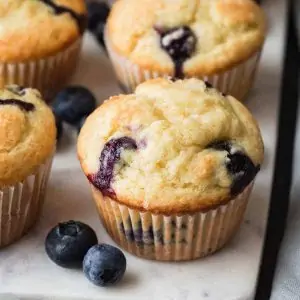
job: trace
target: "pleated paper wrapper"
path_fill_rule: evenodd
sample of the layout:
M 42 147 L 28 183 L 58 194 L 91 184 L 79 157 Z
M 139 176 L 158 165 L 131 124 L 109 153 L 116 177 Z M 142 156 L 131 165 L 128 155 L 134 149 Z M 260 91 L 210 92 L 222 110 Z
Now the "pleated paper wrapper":
M 108 197 L 103 197 L 101 192 L 92 186 L 93 196 L 99 212 L 100 217 L 106 230 L 116 243 L 129 252 L 137 256 L 148 259 L 156 260 L 171 261 L 192 260 L 198 258 L 203 257 L 215 252 L 223 247 L 237 231 L 242 221 L 247 205 L 249 196 L 253 186 L 252 182 L 243 192 L 225 204 L 205 212 L 200 211 L 191 214 L 175 215 L 152 214 L 151 212 L 141 211 L 127 207 Z
M 37 220 L 44 202 L 45 194 L 52 164 L 53 155 L 43 165 L 39 166 L 38 170 L 33 174 L 29 176 L 23 181 L 19 182 L 12 186 L 8 186 L 4 188 L 0 189 L 0 248 L 8 245 L 18 240 L 27 233 Z
M 0 87 L 3 87 L 7 85 L 16 84 L 25 87 L 37 88 L 42 94 L 44 98 L 50 101 L 52 97 L 66 85 L 68 81 L 74 73 L 78 62 L 82 43 L 82 39 L 78 39 L 76 42 L 64 50 L 55 55 L 40 59 L 17 63 L 10 63 L 0 62 Z

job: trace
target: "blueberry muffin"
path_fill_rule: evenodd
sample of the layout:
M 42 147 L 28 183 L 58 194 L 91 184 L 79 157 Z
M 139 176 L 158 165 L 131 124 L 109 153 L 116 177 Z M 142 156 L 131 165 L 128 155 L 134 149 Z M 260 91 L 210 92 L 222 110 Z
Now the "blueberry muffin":
M 15 241 L 24 235 L 34 223 L 36 220 L 44 199 L 45 190 L 51 165 L 52 158 L 55 147 L 56 133 L 55 121 L 52 113 L 42 99 L 40 93 L 36 90 L 23 88 L 16 85 L 12 85 L 0 90 L 0 199 L 1 203 L 0 228 L 0 247 L 5 246 Z
M 105 227 L 116 242 L 132 253 L 145 258 L 161 260 L 187 260 L 204 256 L 221 248 L 237 230 L 242 219 L 253 182 L 263 160 L 263 143 L 258 125 L 246 108 L 233 97 L 224 95 L 201 80 L 191 79 L 173 81 L 166 79 L 153 79 L 138 86 L 134 94 L 116 96 L 107 101 L 88 118 L 80 134 L 78 144 L 78 153 L 82 168 L 91 184 L 94 198 Z
M 213 0 L 209 1 L 189 0 L 168 1 L 164 0 L 153 1 L 149 0 L 119 0 L 113 7 L 107 23 L 105 36 L 107 48 L 121 85 L 127 91 L 133 91 L 138 84 L 150 78 L 170 76 L 177 78 L 197 77 L 209 82 L 224 93 L 243 99 L 251 87 L 265 36 L 265 22 L 262 10 L 253 0 Z
M 7 0 L 0 2 L 0 23 L 2 29 L 0 33 L 0 86 L 4 86 L 8 84 L 15 84 L 37 88 L 47 97 L 55 94 L 67 81 L 73 73 L 77 62 L 81 46 L 81 40 L 86 24 L 86 9 L 84 0 Z

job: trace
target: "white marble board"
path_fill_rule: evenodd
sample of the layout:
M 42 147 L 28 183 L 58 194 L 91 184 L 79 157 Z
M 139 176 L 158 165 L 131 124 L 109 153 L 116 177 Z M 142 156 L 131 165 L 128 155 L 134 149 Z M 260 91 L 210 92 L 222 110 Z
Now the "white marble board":
M 73 219 L 86 222 L 95 228 L 101 242 L 113 243 L 100 224 L 94 204 L 91 197 L 87 181 L 82 174 L 76 156 L 76 132 L 66 127 L 64 138 L 55 159 L 45 207 L 39 223 L 29 234 L 16 244 L 0 251 L 0 299 L 61 300 L 65 299 L 92 300 L 124 299 L 189 300 L 247 300 L 253 297 L 259 265 L 268 208 L 274 163 L 277 123 L 277 116 L 284 44 L 286 3 L 281 0 L 267 0 L 264 5 L 269 21 L 269 33 L 262 57 L 262 61 L 254 89 L 246 104 L 258 119 L 262 130 L 266 151 L 266 158 L 258 177 L 249 207 L 243 224 L 238 234 L 226 248 L 212 256 L 197 261 L 180 263 L 164 263 L 141 260 L 127 253 L 128 267 L 126 275 L 120 285 L 112 288 L 98 288 L 89 283 L 80 271 L 62 269 L 50 262 L 44 251 L 44 239 L 49 229 L 58 222 Z M 91 36 L 86 34 L 83 53 L 77 73 L 72 82 L 85 85 L 94 92 L 100 103 L 109 96 L 119 92 L 110 63 L 97 44 Z

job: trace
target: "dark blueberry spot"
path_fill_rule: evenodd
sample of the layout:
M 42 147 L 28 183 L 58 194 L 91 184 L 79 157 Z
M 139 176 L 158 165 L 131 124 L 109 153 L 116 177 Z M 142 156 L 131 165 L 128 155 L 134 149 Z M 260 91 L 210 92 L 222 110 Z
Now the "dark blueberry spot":
M 105 52 L 106 54 L 106 48 L 105 44 L 104 37 L 105 24 L 101 23 L 100 22 L 97 26 L 97 27 L 94 31 L 94 35 L 96 39 Z
M 105 2 L 91 1 L 87 3 L 88 17 L 88 29 L 93 32 L 97 27 L 99 23 L 105 24 L 110 11 L 110 8 Z
M 145 244 L 150 245 L 154 243 L 154 235 L 153 228 L 151 225 L 148 230 L 143 232 L 143 239 Z
M 205 81 L 205 84 L 207 88 L 213 88 L 212 84 L 207 81 Z
M 181 228 L 181 229 L 186 230 L 187 228 L 187 227 L 186 223 L 182 223 Z
M 63 133 L 63 124 L 60 118 L 59 117 L 55 115 L 55 120 L 57 132 L 57 140 L 58 142 L 61 138 Z
M 174 243 L 175 241 L 175 237 L 176 239 L 175 233 L 172 233 L 171 236 L 171 242 Z
M 134 237 L 135 242 L 139 244 L 143 244 L 143 231 L 141 227 L 138 228 L 133 231 Z
M 207 148 L 212 148 L 219 151 L 227 151 L 227 156 L 225 164 L 228 171 L 233 178 L 233 182 L 231 188 L 231 193 L 233 196 L 237 195 L 243 191 L 254 178 L 259 170 L 261 166 L 255 166 L 251 159 L 245 154 L 239 150 L 234 152 L 233 148 L 232 143 L 228 141 L 220 141 L 209 144 Z
M 173 220 L 171 222 L 172 227 L 175 228 L 176 228 L 176 222 L 177 221 Z
M 94 186 L 98 188 L 105 196 L 109 196 L 113 197 L 115 194 L 111 186 L 111 182 L 113 178 L 114 168 L 115 165 L 120 159 L 121 152 L 124 150 L 136 150 L 137 148 L 136 142 L 130 137 L 123 137 L 116 139 L 112 139 L 106 143 L 102 151 L 100 158 L 100 167 L 99 172 L 93 175 L 88 176 L 88 178 Z
M 4 100 L 0 99 L 0 106 L 7 106 L 11 105 L 16 106 L 22 110 L 27 111 L 25 112 L 30 112 L 35 110 L 35 106 L 31 103 L 27 102 L 17 99 L 6 99 Z
M 84 258 L 83 265 L 83 269 L 84 273 L 88 279 L 94 284 L 98 286 L 107 286 L 115 284 L 121 280 L 126 270 L 126 259 L 124 255 L 121 250 L 113 246 L 105 244 L 99 244 L 101 245 L 96 245 L 89 249 L 87 253 Z
M 161 48 L 165 50 L 169 55 L 172 59 L 175 65 L 175 78 L 183 78 L 184 76 L 182 68 L 183 64 L 187 59 L 191 57 L 195 50 L 197 41 L 196 37 L 192 30 L 187 26 L 179 26 L 181 27 L 170 28 L 172 29 L 154 28 L 160 36 L 160 42 Z
M 87 225 L 83 223 L 75 221 L 68 221 L 70 222 L 61 223 L 52 229 L 47 236 L 45 243 L 46 252 L 51 260 L 60 266 L 68 268 L 79 267 L 82 265 L 83 259 L 88 250 L 94 245 L 97 244 L 97 237 L 93 229 Z
M 131 228 L 129 229 L 125 229 L 125 235 L 126 239 L 130 242 L 134 241 L 135 237 L 134 239 L 134 233 L 132 229 Z
M 180 241 L 180 243 L 185 244 L 187 244 L 187 242 L 185 238 L 182 238 Z
M 7 86 L 6 88 L 13 93 L 19 96 L 24 96 L 26 93 L 26 89 L 24 87 L 17 85 L 9 85 L 11 86 Z
M 121 232 L 121 233 L 125 235 L 125 230 L 123 222 L 122 221 L 119 225 L 119 229 Z
M 53 0 L 40 0 L 38 1 L 42 2 L 53 9 L 54 13 L 54 14 L 59 15 L 67 13 L 68 14 L 75 20 L 78 26 L 79 30 L 81 34 L 83 33 L 86 26 L 86 21 L 87 19 L 85 15 L 79 14 L 75 12 L 69 8 L 65 6 L 60 6 L 54 3 Z
M 260 168 L 260 166 L 256 167 L 248 156 L 240 152 L 236 152 L 236 153 L 227 155 L 229 160 L 226 164 L 228 171 L 232 174 L 234 178 L 233 183 L 231 187 L 231 191 L 232 195 L 237 195 L 243 191 L 250 183 L 254 178 L 258 172 Z
M 93 94 L 89 90 L 84 87 L 80 86 L 71 86 L 64 89 L 58 93 L 53 102 L 52 107 L 54 112 L 61 120 L 74 125 L 78 124 L 82 119 L 87 116 L 93 112 L 96 106 L 96 100 Z
M 162 230 L 158 230 L 154 232 L 154 237 L 155 235 L 156 242 L 163 245 L 164 243 L 164 238 Z
M 92 2 L 88 2 L 87 6 L 88 12 L 88 28 L 90 32 L 94 35 L 100 44 L 105 50 L 104 35 L 104 30 L 106 21 L 110 11 L 109 7 L 105 2 L 91 1 Z

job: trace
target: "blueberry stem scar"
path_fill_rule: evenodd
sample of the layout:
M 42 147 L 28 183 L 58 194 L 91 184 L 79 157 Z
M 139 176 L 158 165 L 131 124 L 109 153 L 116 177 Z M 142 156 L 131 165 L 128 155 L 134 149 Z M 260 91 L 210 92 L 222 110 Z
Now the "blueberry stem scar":
M 5 106 L 11 105 L 19 107 L 20 109 L 25 111 L 28 112 L 33 111 L 35 110 L 35 106 L 31 103 L 25 102 L 21 100 L 15 99 L 8 99 L 4 100 L 0 99 L 0 106 L 3 105 L 1 106 L 7 105 Z

